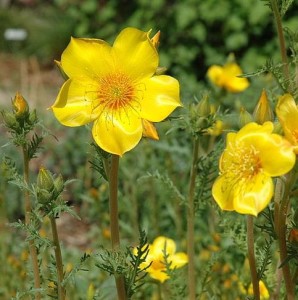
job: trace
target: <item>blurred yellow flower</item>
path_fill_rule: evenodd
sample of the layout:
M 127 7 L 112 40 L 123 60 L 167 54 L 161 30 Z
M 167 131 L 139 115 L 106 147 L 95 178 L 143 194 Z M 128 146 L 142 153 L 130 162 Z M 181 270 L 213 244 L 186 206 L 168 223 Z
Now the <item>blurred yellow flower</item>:
M 286 138 L 291 142 L 294 147 L 294 150 L 297 155 L 298 153 L 298 122 L 297 124 L 298 116 L 298 108 L 293 97 L 289 94 L 285 94 L 279 98 L 276 108 L 276 113 L 280 123 L 282 127 Z
M 176 246 L 175 242 L 171 239 L 167 238 L 163 236 L 159 236 L 152 242 L 154 243 L 149 245 L 149 251 L 145 262 L 140 265 L 141 269 L 148 267 L 146 270 L 152 278 L 158 280 L 162 283 L 170 277 L 166 274 L 166 268 L 165 255 L 167 255 L 167 262 L 171 263 L 170 268 L 172 269 L 181 267 L 188 263 L 188 258 L 186 253 L 180 252 L 176 253 Z
M 239 65 L 234 62 L 229 62 L 222 66 L 216 65 L 212 65 L 207 71 L 207 76 L 210 80 L 212 83 L 221 88 L 223 88 L 230 92 L 236 93 L 241 92 L 248 88 L 249 84 L 249 82 L 247 78 L 241 78 L 236 76 L 243 74 L 242 70 Z
M 121 155 L 135 147 L 142 137 L 143 129 L 142 119 L 152 122 L 159 122 L 165 119 L 176 107 L 181 106 L 179 95 L 179 84 L 177 80 L 167 75 L 155 75 L 159 61 L 156 45 L 158 41 L 158 36 L 152 41 L 149 37 L 149 33 L 133 28 L 126 28 L 118 35 L 112 47 L 103 40 L 95 39 L 82 39 L 72 38 L 69 44 L 62 54 L 60 66 L 69 79 L 63 85 L 52 108 L 55 116 L 62 124 L 71 127 L 79 126 L 95 121 L 92 130 L 93 137 L 99 146 L 106 151 L 114 154 Z
M 238 133 L 229 133 L 227 136 L 226 148 L 221 156 L 219 164 L 220 175 L 213 184 L 212 193 L 215 200 L 222 210 L 234 211 L 244 214 L 250 214 L 255 216 L 266 207 L 272 198 L 274 189 L 272 177 L 283 175 L 291 170 L 295 163 L 296 158 L 291 145 L 286 139 L 279 135 L 273 133 L 273 122 L 265 122 L 262 126 L 252 122 L 247 124 Z
M 259 282 L 260 298 L 261 300 L 265 300 L 270 298 L 269 292 L 266 286 L 262 280 L 260 281 Z M 254 295 L 253 290 L 252 283 L 249 287 L 248 291 L 248 295 Z

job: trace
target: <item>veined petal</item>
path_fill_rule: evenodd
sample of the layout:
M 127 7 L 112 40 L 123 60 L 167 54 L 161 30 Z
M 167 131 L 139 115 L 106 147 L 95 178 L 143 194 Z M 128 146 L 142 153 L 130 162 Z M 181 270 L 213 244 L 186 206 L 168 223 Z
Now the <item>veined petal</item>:
M 222 210 L 226 210 L 230 211 L 234 210 L 233 202 L 234 192 L 234 187 L 237 182 L 237 179 L 233 178 L 232 179 L 230 174 L 226 174 L 219 176 L 214 183 L 212 189 L 212 194 L 215 200 Z
M 126 28 L 120 32 L 115 41 L 113 45 L 113 52 L 117 58 L 119 68 L 120 67 L 132 77 L 132 79 L 137 79 L 139 80 L 143 78 L 150 77 L 154 74 L 158 66 L 159 61 L 158 54 L 154 46 L 150 40 L 147 33 L 139 30 L 135 28 Z
M 127 110 L 122 109 L 111 113 L 103 111 L 99 117 L 94 123 L 92 131 L 93 137 L 96 142 L 101 148 L 107 152 L 118 155 L 122 156 L 126 152 L 130 150 L 136 146 L 141 139 L 143 129 L 141 119 L 134 113 Z
M 263 173 L 259 173 L 249 180 L 242 181 L 240 185 L 239 183 L 235 188 L 233 205 L 236 212 L 244 214 L 250 214 L 256 216 L 268 205 L 273 195 L 274 187 L 272 179 Z
M 141 109 L 140 116 L 144 119 L 148 120 L 152 122 L 159 122 L 163 120 L 170 115 L 175 108 L 181 106 L 179 95 L 179 85 L 178 81 L 174 78 L 166 75 L 161 75 L 157 76 L 154 76 L 143 81 L 139 83 L 141 89 L 139 99 L 141 105 Z
M 71 78 L 75 77 L 78 78 L 91 78 L 95 79 L 115 69 L 115 65 L 113 57 L 111 51 L 111 46 L 103 40 L 95 39 L 84 39 L 72 38 L 69 44 L 62 54 L 61 59 L 61 65 L 64 72 Z
M 98 116 L 93 113 L 93 108 L 92 103 L 94 96 L 95 96 L 93 92 L 87 92 L 95 89 L 93 81 L 82 82 L 69 79 L 63 85 L 59 93 L 55 102 L 52 107 L 51 107 L 54 113 L 56 118 L 64 125 L 72 127 L 79 126 L 86 124 L 94 120 Z
M 279 176 L 284 174 L 288 172 L 293 168 L 295 164 L 296 158 L 293 147 L 286 139 L 281 136 L 277 134 L 268 134 L 260 132 L 257 132 L 253 135 L 248 135 L 242 139 L 243 145 L 246 146 L 253 146 L 258 153 L 260 160 L 261 166 L 264 172 L 268 175 L 272 177 Z

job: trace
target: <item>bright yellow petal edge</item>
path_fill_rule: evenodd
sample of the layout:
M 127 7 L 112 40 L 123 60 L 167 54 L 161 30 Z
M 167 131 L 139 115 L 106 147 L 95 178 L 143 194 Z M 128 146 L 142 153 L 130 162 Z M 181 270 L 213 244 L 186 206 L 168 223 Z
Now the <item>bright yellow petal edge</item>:
M 296 158 L 291 145 L 285 138 L 273 133 L 273 124 L 270 122 L 265 122 L 262 126 L 252 122 L 243 127 L 238 133 L 229 133 L 227 137 L 227 143 L 226 148 L 220 158 L 220 175 L 215 181 L 212 188 L 212 194 L 215 200 L 222 210 L 229 210 L 244 214 L 250 214 L 256 216 L 268 205 L 273 195 L 274 189 L 272 178 L 270 177 L 282 175 L 290 171 L 294 167 Z

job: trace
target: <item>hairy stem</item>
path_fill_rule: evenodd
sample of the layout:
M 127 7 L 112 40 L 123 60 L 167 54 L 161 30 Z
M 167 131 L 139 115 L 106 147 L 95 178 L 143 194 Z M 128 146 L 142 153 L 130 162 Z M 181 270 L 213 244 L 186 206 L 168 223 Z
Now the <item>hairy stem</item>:
M 57 273 L 57 277 L 58 295 L 58 300 L 65 300 L 66 294 L 65 288 L 62 285 L 63 280 L 64 276 L 63 271 L 63 264 L 61 251 L 58 234 L 57 230 L 56 221 L 54 217 L 50 217 L 52 234 L 54 247 L 55 256 Z
M 195 258 L 194 233 L 194 209 L 195 184 L 197 173 L 197 164 L 199 148 L 199 144 L 198 139 L 195 138 L 194 143 L 192 163 L 190 175 L 190 181 L 188 199 L 187 227 L 187 242 L 188 260 L 189 258 L 188 267 L 188 282 L 189 300 L 195 300 L 196 296 L 195 272 L 195 261 L 194 256 Z
M 251 275 L 254 297 L 255 300 L 260 300 L 259 282 L 257 274 L 256 263 L 255 259 L 254 246 L 254 235 L 253 220 L 253 216 L 251 215 L 247 215 L 247 237 L 248 257 Z
M 36 289 L 40 289 L 41 285 L 40 284 L 40 278 L 39 267 L 38 263 L 37 250 L 35 246 L 34 241 L 30 239 L 29 242 L 29 250 L 32 263 L 34 280 L 34 288 Z M 30 195 L 28 190 L 24 190 L 24 195 L 25 217 L 25 224 L 28 225 L 30 224 L 30 218 L 31 208 L 32 210 L 30 199 Z M 23 169 L 24 179 L 27 185 L 28 183 L 29 185 L 29 162 L 28 153 L 25 146 L 22 147 L 23 157 Z M 39 292 L 38 291 L 35 295 L 35 300 L 40 300 L 41 296 Z
M 112 249 L 115 250 L 119 248 L 120 246 L 119 223 L 118 218 L 118 181 L 119 159 L 119 155 L 112 155 L 111 160 L 111 166 L 109 174 L 109 194 L 110 216 L 110 221 L 111 237 Z M 126 296 L 125 285 L 123 276 L 115 276 L 115 279 L 118 297 L 119 300 L 125 300 Z
M 271 0 L 271 5 L 274 16 L 275 21 L 277 30 L 279 43 L 281 56 L 283 65 L 283 70 L 286 81 L 290 83 L 290 76 L 289 72 L 287 54 L 285 40 L 283 31 L 282 22 L 278 6 L 277 0 Z M 289 84 L 289 92 L 291 92 L 291 88 Z

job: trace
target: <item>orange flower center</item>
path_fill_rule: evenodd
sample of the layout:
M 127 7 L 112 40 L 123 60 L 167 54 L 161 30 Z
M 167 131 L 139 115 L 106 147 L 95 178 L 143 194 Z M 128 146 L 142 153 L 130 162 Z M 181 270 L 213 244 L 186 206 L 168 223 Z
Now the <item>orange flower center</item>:
M 114 74 L 110 74 L 100 79 L 100 88 L 98 92 L 99 105 L 103 105 L 105 109 L 106 108 L 110 110 L 118 110 L 124 108 L 128 105 L 130 105 L 135 96 L 135 92 L 132 80 L 126 75 L 119 73 Z

